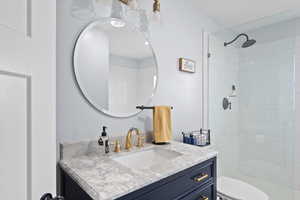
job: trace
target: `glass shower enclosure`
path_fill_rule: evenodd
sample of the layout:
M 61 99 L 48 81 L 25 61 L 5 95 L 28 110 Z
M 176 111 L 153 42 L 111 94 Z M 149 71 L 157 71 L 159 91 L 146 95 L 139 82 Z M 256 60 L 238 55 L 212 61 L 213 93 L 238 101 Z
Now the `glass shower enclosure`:
M 261 26 L 259 22 L 254 22 L 215 33 L 209 36 L 209 51 L 211 55 L 209 62 L 210 71 L 209 76 L 210 124 L 214 137 L 214 143 L 219 152 L 219 160 L 218 175 L 234 178 L 251 184 L 267 194 L 270 200 L 300 200 L 300 91 L 300 85 L 299 80 L 300 72 L 300 19 L 294 19 L 278 21 Z M 240 38 L 236 43 L 224 47 L 224 42 L 230 41 L 237 35 L 245 31 L 249 36 L 257 41 L 253 46 L 246 48 L 240 48 L 246 38 Z M 225 110 L 222 105 L 222 100 L 227 97 L 232 107 Z M 236 89 L 236 96 L 230 98 L 233 84 Z

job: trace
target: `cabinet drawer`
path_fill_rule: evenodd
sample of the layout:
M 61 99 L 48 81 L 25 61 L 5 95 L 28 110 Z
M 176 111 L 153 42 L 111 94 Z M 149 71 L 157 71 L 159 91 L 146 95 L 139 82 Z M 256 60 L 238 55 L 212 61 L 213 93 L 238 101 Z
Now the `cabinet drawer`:
M 170 200 L 179 199 L 177 198 L 185 195 L 183 194 L 187 194 L 196 187 L 195 182 L 189 177 L 191 176 L 184 176 L 179 178 L 152 191 L 144 195 L 143 195 L 136 199 L 137 200 L 159 200 L 157 199 L 166 200 Z
M 179 199 L 187 195 L 206 184 L 215 183 L 216 179 L 216 159 L 214 158 L 194 166 L 176 174 L 167 178 L 161 180 L 148 186 L 119 198 L 116 200 L 156 200 L 160 199 L 165 200 L 172 200 Z
M 199 189 L 198 189 L 181 199 L 179 200 L 215 200 L 216 198 L 216 193 L 215 189 L 216 189 L 214 184 L 212 183 L 211 183 L 204 186 Z
M 208 162 L 207 162 L 202 165 L 195 166 L 195 167 L 188 171 L 187 170 L 186 177 L 193 181 L 194 184 L 198 186 L 206 183 L 211 179 L 215 177 L 214 171 L 215 165 L 216 164 L 212 161 Z

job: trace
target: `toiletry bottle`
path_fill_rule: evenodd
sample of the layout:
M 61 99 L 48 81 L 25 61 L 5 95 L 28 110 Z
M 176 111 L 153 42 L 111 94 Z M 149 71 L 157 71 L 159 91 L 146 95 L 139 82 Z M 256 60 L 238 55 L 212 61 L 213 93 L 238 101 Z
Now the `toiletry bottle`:
M 108 135 L 106 131 L 107 127 L 103 126 L 103 130 L 100 137 L 98 141 L 98 143 L 100 146 L 104 146 L 105 153 L 109 153 L 109 140 Z
M 110 152 L 109 145 L 109 141 L 107 139 L 105 142 L 105 152 L 106 154 Z
M 102 146 L 104 145 L 104 140 L 105 140 L 107 136 L 106 129 L 108 127 L 103 126 L 103 130 L 99 139 L 98 142 L 99 145 Z

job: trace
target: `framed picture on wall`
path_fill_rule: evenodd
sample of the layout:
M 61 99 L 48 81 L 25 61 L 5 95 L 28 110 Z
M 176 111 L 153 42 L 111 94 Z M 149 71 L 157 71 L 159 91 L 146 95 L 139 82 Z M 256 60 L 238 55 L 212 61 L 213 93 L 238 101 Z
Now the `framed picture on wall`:
M 196 69 L 196 62 L 190 59 L 183 58 L 179 58 L 179 70 L 184 72 L 195 73 Z

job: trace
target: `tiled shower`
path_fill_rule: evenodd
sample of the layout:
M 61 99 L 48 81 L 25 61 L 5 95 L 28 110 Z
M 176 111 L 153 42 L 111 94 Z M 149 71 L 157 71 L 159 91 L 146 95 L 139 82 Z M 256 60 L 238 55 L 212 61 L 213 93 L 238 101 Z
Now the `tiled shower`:
M 300 18 L 271 24 L 267 26 L 245 30 L 251 37 L 257 40 L 256 44 L 249 48 L 240 48 L 240 44 L 224 48 L 223 41 L 230 40 L 240 31 L 236 26 L 235 31 L 229 30 L 213 34 L 210 38 L 210 51 L 212 55 L 210 62 L 210 98 L 212 102 L 210 109 L 210 124 L 216 139 L 216 145 L 220 153 L 219 159 L 219 175 L 232 177 L 251 184 L 263 191 L 273 200 L 285 199 L 294 200 L 300 199 L 300 173 L 295 170 L 300 167 L 300 128 L 300 109 L 299 105 L 300 95 L 299 83 L 300 43 Z M 222 99 L 230 94 L 231 85 L 236 85 L 237 91 L 237 97 L 231 98 L 232 104 L 232 110 L 222 110 Z

